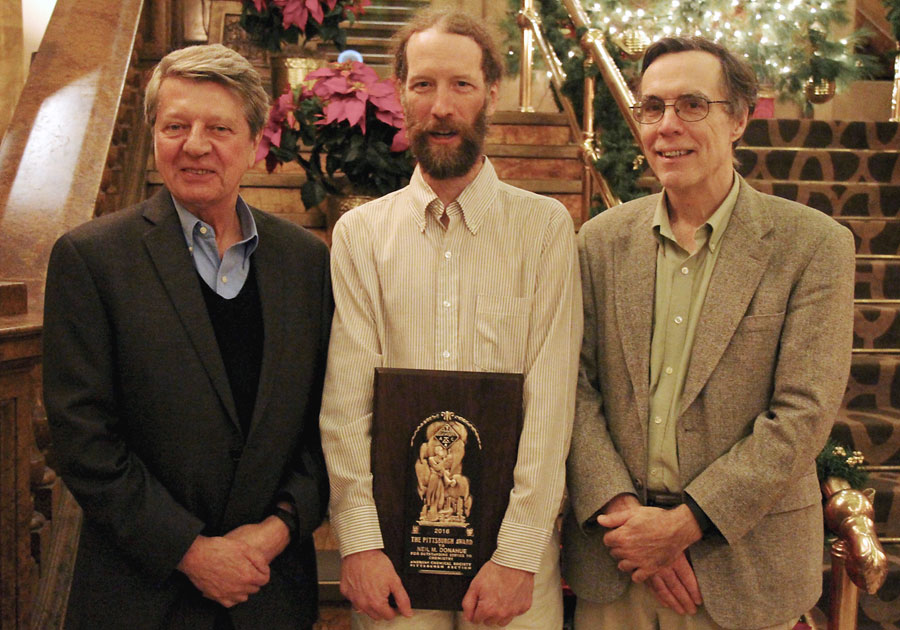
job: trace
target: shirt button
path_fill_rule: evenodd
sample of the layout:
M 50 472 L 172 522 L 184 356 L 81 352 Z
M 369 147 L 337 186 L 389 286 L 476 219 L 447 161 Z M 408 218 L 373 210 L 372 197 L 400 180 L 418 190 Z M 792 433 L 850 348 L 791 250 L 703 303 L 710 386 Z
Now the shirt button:
M 199 229 L 199 231 L 200 233 L 205 235 L 207 232 L 208 231 L 206 227 L 205 226 L 201 226 Z
M 671 375 L 673 372 L 673 368 L 669 366 L 665 368 L 665 373 L 669 375 Z
M 655 418 L 654 416 L 654 421 L 656 424 L 660 424 L 662 422 L 662 418 L 660 416 L 656 416 Z
M 684 321 L 683 320 L 682 316 L 675 316 L 674 321 L 676 324 L 680 324 Z
M 444 300 L 443 302 L 443 306 L 448 308 L 451 306 L 451 302 L 448 300 Z
M 715 251 L 717 245 L 710 243 L 709 247 L 711 251 Z
M 222 276 L 222 282 L 227 284 L 228 280 L 227 276 Z
M 190 252 L 192 253 L 194 248 L 192 247 L 194 246 L 190 246 L 188 247 L 189 251 Z
M 446 259 L 450 259 L 452 255 L 453 254 L 449 251 L 444 252 L 444 256 Z
M 444 350 L 442 353 L 442 357 L 445 358 L 445 359 L 450 357 L 450 353 L 448 350 Z
M 659 469 L 655 468 L 652 468 L 650 472 L 651 472 L 651 475 L 656 476 L 660 475 L 659 474 Z
M 682 267 L 680 271 L 681 271 L 682 275 L 686 275 L 690 272 L 689 271 L 688 267 L 684 266 L 686 267 Z

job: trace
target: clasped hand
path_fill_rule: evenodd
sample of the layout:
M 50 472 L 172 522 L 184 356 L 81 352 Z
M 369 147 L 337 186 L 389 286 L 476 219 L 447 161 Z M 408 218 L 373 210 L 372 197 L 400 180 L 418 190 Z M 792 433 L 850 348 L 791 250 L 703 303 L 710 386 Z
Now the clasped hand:
M 269 581 L 270 575 L 269 564 L 289 543 L 289 533 L 285 524 L 273 516 L 260 523 L 241 526 L 221 537 L 198 536 L 182 559 L 177 568 L 187 575 L 196 588 L 206 597 L 215 601 L 228 608 L 245 601 Z
M 696 577 L 684 551 L 691 544 L 700 539 L 702 534 L 689 509 L 684 505 L 671 510 L 641 506 L 635 500 L 632 505 L 597 517 L 598 524 L 610 530 L 603 537 L 603 542 L 608 548 L 611 556 L 617 560 L 619 570 L 632 573 L 632 580 L 639 583 L 649 579 L 649 584 L 659 602 L 681 614 L 694 614 L 702 601 Z

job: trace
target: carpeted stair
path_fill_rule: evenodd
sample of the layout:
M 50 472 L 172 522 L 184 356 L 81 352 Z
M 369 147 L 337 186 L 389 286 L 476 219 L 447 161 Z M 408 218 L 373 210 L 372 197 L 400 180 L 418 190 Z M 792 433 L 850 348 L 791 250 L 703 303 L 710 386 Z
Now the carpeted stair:
M 900 626 L 900 436 L 900 260 L 900 128 L 899 124 L 804 120 L 754 120 L 749 123 L 742 147 L 737 150 L 741 173 L 756 189 L 804 203 L 829 214 L 853 231 L 857 247 L 856 307 L 854 333 L 854 356 L 847 391 L 832 436 L 864 454 L 867 465 L 874 467 L 868 484 L 877 490 L 875 502 L 876 526 L 891 562 L 888 580 L 876 596 L 863 595 L 860 602 L 859 630 L 897 630 Z M 825 592 L 814 614 L 820 625 L 828 608 L 830 573 L 825 571 Z

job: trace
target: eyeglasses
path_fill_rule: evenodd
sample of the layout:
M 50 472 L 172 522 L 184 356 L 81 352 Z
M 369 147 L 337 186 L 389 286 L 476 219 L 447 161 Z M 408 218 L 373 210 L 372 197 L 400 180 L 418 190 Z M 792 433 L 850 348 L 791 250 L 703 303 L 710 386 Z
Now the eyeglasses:
M 695 122 L 705 119 L 709 113 L 709 105 L 717 103 L 726 104 L 730 101 L 722 100 L 711 101 L 699 95 L 686 94 L 678 97 L 669 105 L 663 99 L 656 97 L 647 97 L 637 104 L 631 107 L 634 118 L 641 124 L 654 124 L 663 118 L 667 107 L 673 107 L 676 114 L 681 120 L 688 122 Z

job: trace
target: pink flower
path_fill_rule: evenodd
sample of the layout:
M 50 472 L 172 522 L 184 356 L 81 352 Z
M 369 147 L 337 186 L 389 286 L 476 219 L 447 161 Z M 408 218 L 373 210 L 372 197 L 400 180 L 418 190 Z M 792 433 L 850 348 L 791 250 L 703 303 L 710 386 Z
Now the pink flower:
M 363 63 L 353 61 L 339 64 L 335 63 L 308 74 L 306 80 L 316 80 L 311 88 L 304 91 L 303 98 L 317 97 L 324 103 L 323 118 L 316 124 L 325 125 L 346 120 L 350 126 L 359 126 L 364 135 L 366 132 L 366 104 L 371 103 L 375 108 L 375 115 L 377 119 L 393 127 L 402 128 L 404 123 L 403 112 L 392 81 L 379 79 L 377 73 L 369 66 Z M 403 143 L 395 138 L 396 143 Z
M 359 15 L 365 12 L 365 7 L 370 6 L 371 4 L 371 0 L 356 0 L 346 9 L 353 13 L 355 17 L 359 18 Z
M 257 12 L 262 13 L 266 7 L 267 0 L 253 0 L 254 5 Z
M 293 25 L 297 26 L 301 31 L 305 30 L 306 25 L 310 15 L 317 23 L 322 24 L 324 20 L 324 10 L 323 5 L 327 5 L 329 11 L 334 9 L 338 0 L 272 0 L 275 6 L 281 9 L 283 16 L 283 25 L 286 29 Z M 262 2 L 266 0 L 254 0 L 254 2 Z
M 269 117 L 256 153 L 256 162 L 266 157 L 267 163 L 267 169 L 270 173 L 274 168 L 274 162 L 271 166 L 268 158 L 270 146 L 280 146 L 283 126 L 286 120 L 289 125 L 293 125 L 293 111 L 294 105 L 293 94 L 289 91 L 285 91 L 275 102 L 271 107 Z

